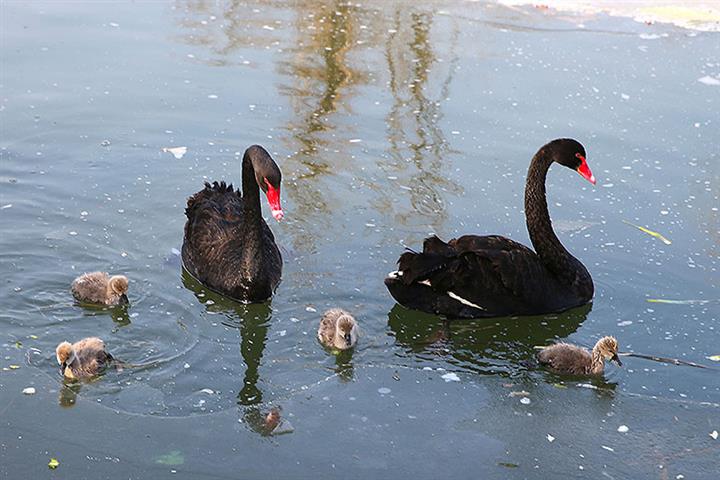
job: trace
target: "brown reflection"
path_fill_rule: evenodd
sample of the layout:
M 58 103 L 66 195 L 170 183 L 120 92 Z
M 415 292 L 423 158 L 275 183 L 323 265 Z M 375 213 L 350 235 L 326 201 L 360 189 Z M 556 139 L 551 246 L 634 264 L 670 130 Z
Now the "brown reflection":
M 448 54 L 452 58 L 438 58 L 434 50 L 431 35 L 433 17 L 431 13 L 416 11 L 400 6 L 396 11 L 386 46 L 386 56 L 390 80 L 390 89 L 394 102 L 385 120 L 388 126 L 389 159 L 377 164 L 390 177 L 396 177 L 399 188 L 390 190 L 394 197 L 406 191 L 410 201 L 409 207 L 395 213 L 395 221 L 404 225 L 412 223 L 431 226 L 437 231 L 447 216 L 447 207 L 442 191 L 448 191 L 454 194 L 462 193 L 461 187 L 446 180 L 443 166 L 449 163 L 449 157 L 452 152 L 439 123 L 442 119 L 441 102 L 447 97 L 457 59 L 453 53 Z M 386 211 L 396 205 L 393 198 L 382 198 L 376 208 L 380 211 Z M 438 92 L 431 98 L 435 82 L 431 81 L 431 74 L 441 75 L 442 81 Z M 450 43 L 453 47 L 457 42 L 456 28 Z
M 296 33 L 296 46 L 289 51 L 289 58 L 280 63 L 280 70 L 289 82 L 280 87 L 280 93 L 288 97 L 294 116 L 286 126 L 291 135 L 289 148 L 295 152 L 283 166 L 287 178 L 285 190 L 294 202 L 293 216 L 304 222 L 288 222 L 286 229 L 291 233 L 296 250 L 313 251 L 317 234 L 330 227 L 332 199 L 327 198 L 329 187 L 322 179 L 329 175 L 350 170 L 349 155 L 343 154 L 343 145 L 347 144 L 346 136 L 338 133 L 337 119 L 344 113 L 349 113 L 349 100 L 357 85 L 367 83 L 367 74 L 349 66 L 348 57 L 355 44 L 357 25 L 361 12 L 350 4 L 339 1 L 326 2 L 304 2 L 305 8 L 298 9 L 294 26 Z M 312 224 L 313 231 L 306 230 Z
M 236 65 L 250 62 L 236 53 L 243 48 L 268 48 L 278 42 L 278 36 L 274 29 L 282 27 L 282 21 L 276 11 L 272 9 L 273 2 L 256 2 L 255 7 L 238 0 L 219 2 L 212 0 L 185 0 L 175 2 L 173 8 L 179 18 L 178 23 L 184 30 L 179 39 L 189 45 L 206 47 L 212 56 L 205 58 L 196 58 L 195 60 L 209 65 L 218 66 Z

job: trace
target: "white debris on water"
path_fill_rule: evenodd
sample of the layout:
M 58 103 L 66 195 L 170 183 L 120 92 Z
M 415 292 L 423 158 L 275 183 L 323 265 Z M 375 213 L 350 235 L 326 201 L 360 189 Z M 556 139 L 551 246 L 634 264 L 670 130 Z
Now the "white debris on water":
M 525 405 L 529 405 L 531 402 L 530 398 L 526 397 L 522 397 L 520 400 L 520 403 Z
M 705 85 L 712 86 L 720 86 L 720 78 L 716 78 L 711 76 L 704 76 L 700 78 L 697 81 Z
M 185 155 L 187 151 L 187 147 L 183 146 L 179 146 L 181 147 L 164 147 L 163 146 L 162 151 L 166 153 L 170 153 L 177 159 L 182 159 L 184 155 Z
M 626 433 L 629 431 L 629 427 L 625 425 L 620 425 L 617 430 L 620 433 Z
M 716 430 L 714 430 L 708 435 L 715 440 L 717 440 L 719 436 L 718 431 Z
M 446 382 L 450 382 L 454 381 L 455 382 L 459 382 L 460 380 L 459 376 L 453 372 L 449 372 L 441 376 L 441 378 L 445 380 Z
M 33 387 L 27 387 L 22 390 L 22 393 L 26 395 L 33 395 L 36 393 L 36 389 Z M 717 432 L 715 432 L 716 434 L 717 436 Z
M 378 393 L 382 394 L 380 395 L 385 395 L 391 393 L 391 389 L 386 387 L 382 387 L 378 389 Z
M 317 311 L 314 307 L 308 306 L 307 305 L 306 310 L 307 312 L 311 312 L 312 313 L 317 312 Z
M 617 323 L 617 326 L 622 327 L 631 325 L 634 322 L 630 320 L 624 320 L 626 321 L 621 321 Z
M 555 437 L 549 434 L 547 434 L 547 437 L 546 435 L 547 440 L 551 443 L 555 440 Z
M 205 389 L 200 390 L 200 393 L 205 393 L 211 395 L 213 395 L 215 392 L 211 389 L 207 388 L 203 388 Z
M 616 451 L 611 447 L 603 445 L 601 445 L 602 448 L 608 451 L 612 452 Z

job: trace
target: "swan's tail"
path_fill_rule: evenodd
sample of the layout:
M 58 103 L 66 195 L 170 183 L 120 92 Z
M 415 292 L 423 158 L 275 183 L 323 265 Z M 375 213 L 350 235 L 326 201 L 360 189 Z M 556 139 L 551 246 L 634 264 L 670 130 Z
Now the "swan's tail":
M 407 285 L 425 280 L 433 273 L 438 271 L 447 266 L 450 261 L 456 257 L 457 253 L 452 247 L 435 236 L 431 236 L 424 241 L 422 254 L 410 250 L 402 254 L 398 261 L 398 269 L 397 278 Z

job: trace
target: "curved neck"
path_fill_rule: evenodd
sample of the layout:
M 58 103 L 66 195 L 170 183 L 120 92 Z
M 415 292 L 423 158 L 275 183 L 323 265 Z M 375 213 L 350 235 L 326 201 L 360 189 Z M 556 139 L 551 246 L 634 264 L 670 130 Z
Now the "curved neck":
M 255 171 L 252 159 L 250 153 L 246 151 L 243 158 L 242 165 L 242 191 L 244 218 L 244 223 L 252 222 L 259 223 L 262 218 L 261 211 L 259 189 L 255 175 Z
M 537 254 L 546 267 L 558 276 L 576 273 L 578 261 L 566 250 L 557 237 L 552 227 L 547 205 L 545 184 L 547 172 L 553 160 L 542 149 L 532 159 L 527 176 L 525 192 L 525 205 L 526 223 L 532 244 Z

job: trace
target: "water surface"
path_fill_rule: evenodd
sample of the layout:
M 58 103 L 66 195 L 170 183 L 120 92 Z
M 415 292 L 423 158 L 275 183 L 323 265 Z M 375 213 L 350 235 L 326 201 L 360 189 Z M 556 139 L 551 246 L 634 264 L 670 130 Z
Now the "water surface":
M 717 153 L 720 61 L 719 35 L 627 19 L 479 2 L 300 2 L 46 3 L 2 2 L 1 9 L 0 267 L 4 277 L 0 293 L 0 477 L 43 478 L 51 456 L 61 461 L 53 476 L 84 478 L 190 477 L 195 478 L 367 478 L 371 476 L 486 478 L 714 478 L 720 467 L 720 442 L 709 435 L 720 428 L 720 372 L 626 358 L 625 368 L 609 367 L 604 379 L 567 379 L 535 368 L 533 347 L 562 339 L 590 346 L 603 334 L 617 335 L 622 349 L 713 365 L 707 357 L 719 354 L 720 158 Z M 594 304 L 558 315 L 451 322 L 396 306 L 381 281 L 405 246 L 417 248 L 430 232 L 447 239 L 466 233 L 498 233 L 529 244 L 523 216 L 523 186 L 529 159 L 543 143 L 564 135 L 584 143 L 597 186 L 556 165 L 548 176 L 549 207 L 560 239 L 591 271 L 597 288 Z M 181 272 L 179 257 L 186 199 L 208 179 L 239 183 L 242 151 L 253 142 L 266 146 L 283 169 L 284 222 L 270 224 L 285 256 L 283 281 L 270 304 L 243 306 L 207 291 Z M 114 355 L 135 366 L 111 371 L 93 383 L 64 385 L 53 356 L 56 343 L 92 335 L 103 337 Z M 68 290 L 75 275 L 99 269 L 125 273 L 131 279 L 128 309 L 89 309 L 74 304 Z M 364 332 L 356 351 L 334 357 L 314 337 L 322 310 L 336 305 L 353 311 Z M 269 434 L 263 417 L 275 406 L 282 408 L 286 434 Z M 668 245 L 623 221 L 656 230 L 672 242 Z M 187 146 L 180 159 L 161 149 Z

